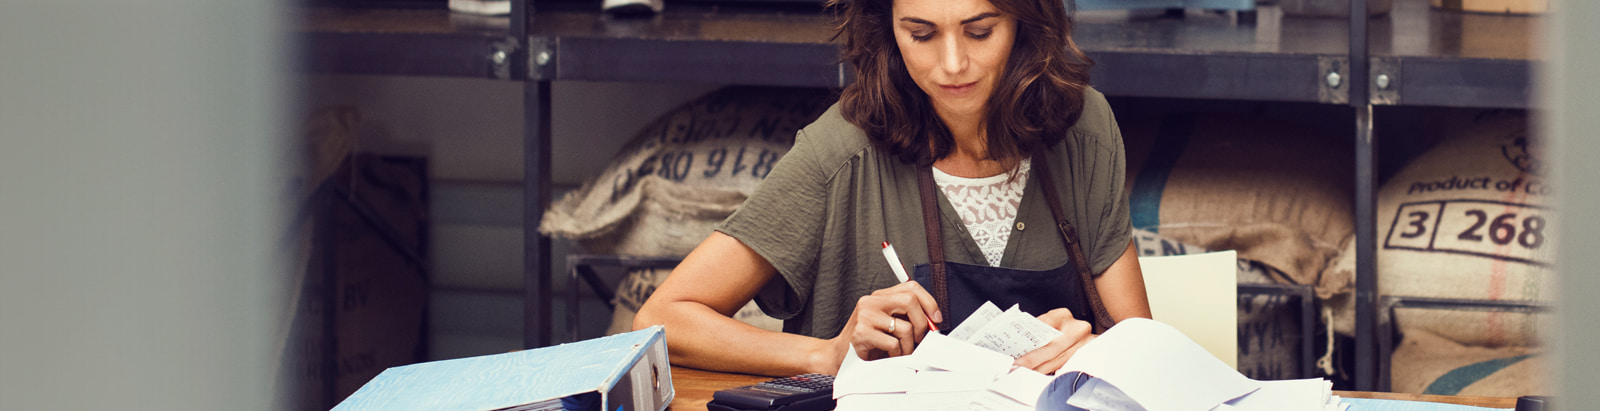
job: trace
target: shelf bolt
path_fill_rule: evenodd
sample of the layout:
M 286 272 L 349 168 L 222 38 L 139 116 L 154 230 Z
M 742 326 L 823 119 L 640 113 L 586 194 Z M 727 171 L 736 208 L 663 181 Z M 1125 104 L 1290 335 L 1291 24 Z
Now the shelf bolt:
M 505 64 L 508 59 L 507 51 L 502 50 L 497 50 L 492 53 L 491 58 L 494 64 L 499 65 Z
M 1326 81 L 1327 85 L 1331 88 L 1338 88 L 1342 82 L 1342 78 L 1339 73 L 1335 72 L 1329 72 L 1326 77 Z
M 536 56 L 535 60 L 536 64 L 540 66 L 544 66 L 548 64 L 551 58 L 551 54 L 548 50 L 544 50 L 539 52 Z
M 1376 86 L 1381 90 L 1386 90 L 1389 88 L 1391 81 L 1390 77 L 1386 74 L 1380 74 L 1375 78 Z

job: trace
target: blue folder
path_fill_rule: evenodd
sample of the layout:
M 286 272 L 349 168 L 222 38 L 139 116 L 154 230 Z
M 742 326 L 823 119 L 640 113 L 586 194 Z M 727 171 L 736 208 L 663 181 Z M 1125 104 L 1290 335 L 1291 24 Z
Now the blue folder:
M 537 349 L 508 353 L 422 363 L 390 368 L 381 373 L 335 407 L 333 411 L 379 410 L 425 410 L 458 411 L 590 409 L 608 411 L 661 411 L 670 403 L 675 393 L 672 387 L 663 328 L 657 326 L 638 331 Z

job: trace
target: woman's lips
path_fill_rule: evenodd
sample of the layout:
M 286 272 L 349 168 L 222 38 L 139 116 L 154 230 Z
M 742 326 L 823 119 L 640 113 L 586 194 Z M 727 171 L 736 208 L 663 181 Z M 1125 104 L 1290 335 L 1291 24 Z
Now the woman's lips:
M 953 85 L 939 85 L 946 93 L 953 95 L 963 95 L 968 93 L 975 89 L 978 82 L 975 81 L 966 83 Z

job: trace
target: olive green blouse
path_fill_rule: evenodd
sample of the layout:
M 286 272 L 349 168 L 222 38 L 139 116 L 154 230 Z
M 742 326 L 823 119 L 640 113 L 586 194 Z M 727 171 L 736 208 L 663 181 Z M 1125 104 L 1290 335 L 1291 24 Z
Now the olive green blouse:
M 794 145 L 746 202 L 717 228 L 742 242 L 771 263 L 780 274 L 760 291 L 755 301 L 768 314 L 785 321 L 785 331 L 829 339 L 841 332 L 859 298 L 897 283 L 881 251 L 882 241 L 893 243 L 908 272 L 928 262 L 926 237 L 919 198 L 916 167 L 873 148 L 863 131 L 843 119 L 836 105 L 798 133 Z M 1086 90 L 1084 112 L 1065 138 L 1048 152 L 1064 214 L 1075 225 L 1092 273 L 1102 273 L 1123 253 L 1130 240 L 1131 225 L 1124 183 L 1125 161 L 1122 139 L 1109 105 L 1099 91 Z M 1037 178 L 1029 176 L 1000 267 L 1032 270 L 1054 269 L 1068 263 L 1068 257 Z M 946 198 L 939 194 L 946 261 L 975 265 L 989 264 Z

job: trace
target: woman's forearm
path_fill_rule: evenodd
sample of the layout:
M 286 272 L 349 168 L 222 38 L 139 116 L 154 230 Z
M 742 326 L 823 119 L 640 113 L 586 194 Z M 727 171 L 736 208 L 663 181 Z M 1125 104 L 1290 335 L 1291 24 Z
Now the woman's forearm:
M 835 342 L 804 336 L 763 330 L 730 317 L 749 302 L 768 281 L 781 281 L 774 267 L 758 254 L 731 236 L 716 231 L 686 257 L 641 308 L 633 323 L 636 329 L 658 324 L 665 326 L 671 361 L 675 364 L 710 370 L 784 376 L 813 372 L 835 373 L 843 355 Z
M 664 325 L 672 364 L 700 369 L 774 376 L 787 376 L 814 372 L 831 374 L 836 372 L 841 358 L 830 358 L 827 354 L 829 341 L 800 335 L 769 331 L 752 326 L 719 313 L 705 305 L 690 301 L 665 302 L 652 299 L 641 310 L 634 323 L 635 329 L 657 324 Z

